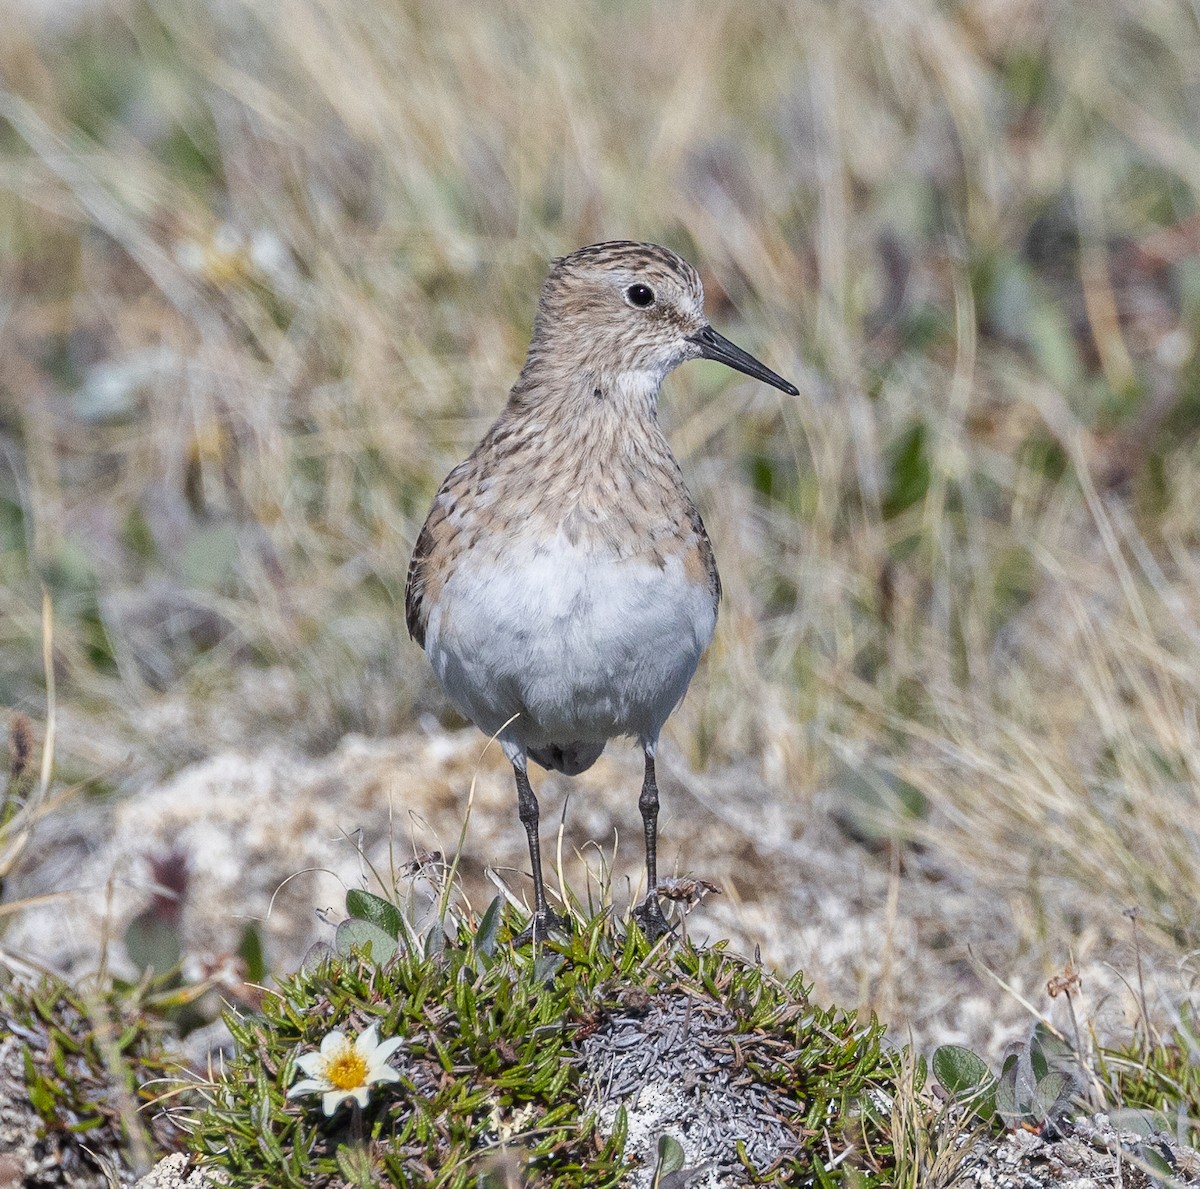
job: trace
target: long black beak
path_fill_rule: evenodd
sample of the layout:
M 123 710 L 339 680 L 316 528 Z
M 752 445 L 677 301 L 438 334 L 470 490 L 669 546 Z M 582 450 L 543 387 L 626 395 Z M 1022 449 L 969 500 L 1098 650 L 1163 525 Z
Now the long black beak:
M 777 388 L 792 396 L 799 396 L 799 390 L 792 384 L 779 376 L 746 352 L 715 331 L 711 326 L 707 325 L 686 340 L 699 346 L 701 358 L 720 362 L 732 368 Z

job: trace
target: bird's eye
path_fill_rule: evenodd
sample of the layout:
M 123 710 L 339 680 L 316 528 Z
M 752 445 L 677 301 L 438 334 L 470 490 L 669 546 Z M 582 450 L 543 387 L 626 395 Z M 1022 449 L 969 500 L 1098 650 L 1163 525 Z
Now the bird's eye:
M 626 296 L 630 304 L 639 308 L 647 308 L 655 302 L 655 296 L 651 288 L 644 284 L 637 283 L 630 286 L 626 291 Z

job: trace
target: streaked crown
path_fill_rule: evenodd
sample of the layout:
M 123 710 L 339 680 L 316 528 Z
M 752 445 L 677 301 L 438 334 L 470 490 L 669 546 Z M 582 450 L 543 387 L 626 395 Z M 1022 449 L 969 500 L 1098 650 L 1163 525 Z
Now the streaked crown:
M 568 255 L 555 260 L 543 291 L 543 299 L 550 290 L 558 286 L 591 280 L 606 284 L 625 279 L 658 286 L 663 296 L 690 299 L 690 304 L 703 311 L 703 289 L 700 277 L 695 268 L 670 249 L 655 244 L 619 240 L 599 243 L 583 247 Z

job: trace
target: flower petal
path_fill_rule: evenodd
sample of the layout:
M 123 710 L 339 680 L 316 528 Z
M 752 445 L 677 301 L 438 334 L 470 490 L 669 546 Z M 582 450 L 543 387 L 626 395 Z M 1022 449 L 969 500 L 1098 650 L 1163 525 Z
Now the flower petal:
M 403 1044 L 403 1038 L 395 1037 L 384 1041 L 376 1046 L 369 1063 L 373 1067 L 381 1065 Z
M 345 1034 L 338 1030 L 334 1030 L 327 1034 L 322 1040 L 320 1047 L 321 1055 L 328 1057 L 341 1050 L 347 1046 L 348 1042 Z
M 286 1097 L 291 1098 L 299 1095 L 320 1092 L 328 1092 L 331 1088 L 331 1084 L 325 1079 L 305 1079 L 293 1085 L 287 1092 Z
M 332 1116 L 343 1101 L 356 1096 L 354 1092 L 337 1089 L 325 1093 L 323 1099 L 323 1111 L 326 1116 Z
M 317 1076 L 323 1072 L 329 1063 L 327 1059 L 321 1052 L 310 1052 L 296 1058 L 296 1065 L 303 1073 L 309 1076 Z
M 357 1102 L 360 1107 L 364 1108 L 367 1106 L 369 1097 L 369 1089 L 365 1085 L 349 1092 L 349 1097 L 351 1097 Z
M 364 1085 L 370 1085 L 379 1082 L 392 1082 L 399 1081 L 401 1076 L 398 1072 L 389 1066 L 384 1065 L 369 1071 L 364 1079 Z
M 354 1042 L 354 1046 L 358 1054 L 370 1063 L 372 1054 L 378 1043 L 377 1037 L 378 1025 L 372 1024 L 358 1036 Z

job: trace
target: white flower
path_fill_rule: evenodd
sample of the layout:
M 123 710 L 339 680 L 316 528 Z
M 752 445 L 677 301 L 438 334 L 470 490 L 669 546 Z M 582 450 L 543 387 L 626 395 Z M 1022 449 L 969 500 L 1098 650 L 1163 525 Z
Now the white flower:
M 399 1080 L 399 1074 L 387 1065 L 387 1059 L 402 1043 L 401 1038 L 393 1038 L 380 1043 L 377 1036 L 377 1025 L 372 1025 L 352 1041 L 341 1031 L 334 1031 L 324 1036 L 319 1051 L 300 1056 L 296 1062 L 301 1072 L 308 1076 L 288 1089 L 287 1097 L 318 1093 L 323 1094 L 323 1112 L 331 1117 L 344 1100 L 353 1099 L 362 1107 L 366 1106 L 371 1084 Z

